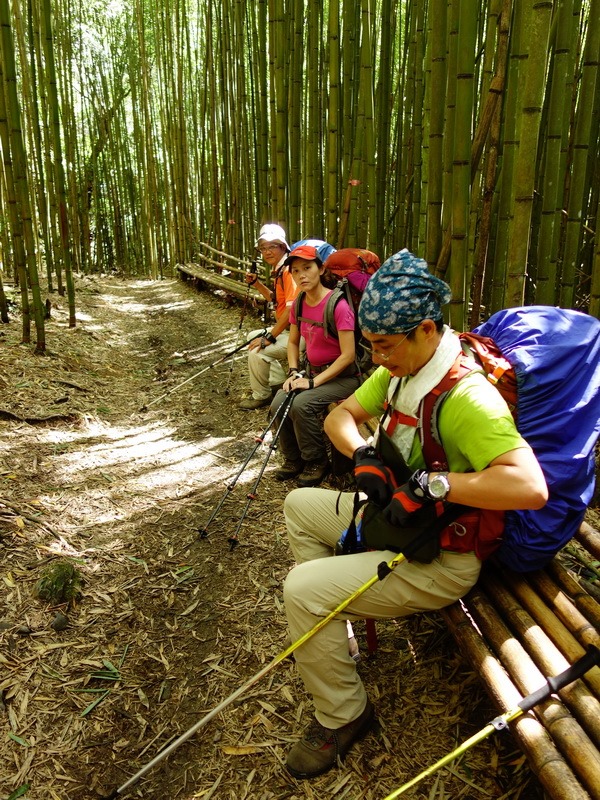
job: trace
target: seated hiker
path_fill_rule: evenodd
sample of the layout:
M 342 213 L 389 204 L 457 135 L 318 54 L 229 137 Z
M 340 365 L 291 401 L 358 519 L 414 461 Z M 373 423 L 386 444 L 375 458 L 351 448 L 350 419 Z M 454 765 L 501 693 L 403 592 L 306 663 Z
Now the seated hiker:
M 299 476 L 298 483 L 302 486 L 313 486 L 319 484 L 330 470 L 320 415 L 330 403 L 347 398 L 359 384 L 355 361 L 354 312 L 344 297 L 339 299 L 333 313 L 338 336 L 324 334 L 323 321 L 327 300 L 332 291 L 323 284 L 324 267 L 315 247 L 303 244 L 292 251 L 286 262 L 301 293 L 300 314 L 297 320 L 295 306 L 291 308 L 288 350 L 289 373 L 282 390 L 275 397 L 271 406 L 271 414 L 276 414 L 291 391 L 295 393 L 288 411 L 279 430 L 279 448 L 284 457 L 284 465 L 274 474 L 277 479 L 284 480 Z M 300 342 L 302 336 L 306 345 L 306 375 L 299 372 Z
M 388 259 L 369 281 L 359 308 L 359 322 L 379 369 L 326 417 L 325 430 L 335 447 L 355 461 L 354 473 L 360 497 L 371 501 L 364 507 L 360 530 L 363 546 L 349 537 L 355 505 L 355 494 L 316 488 L 294 489 L 286 498 L 284 509 L 290 545 L 297 564 L 289 573 L 284 586 L 284 600 L 292 641 L 296 640 L 378 573 L 378 564 L 407 549 L 406 541 L 429 527 L 442 508 L 451 509 L 462 503 L 461 516 L 443 517 L 445 526 L 416 552 L 345 607 L 343 618 L 335 618 L 295 651 L 296 665 L 315 706 L 315 719 L 288 754 L 287 769 L 296 778 L 309 778 L 327 771 L 371 728 L 376 716 L 348 648 L 346 618 L 394 618 L 448 606 L 468 592 L 479 576 L 482 560 L 493 548 L 502 530 L 503 510 L 543 508 L 548 496 L 546 481 L 532 450 L 518 432 L 506 402 L 477 368 L 458 380 L 440 410 L 439 429 L 450 469 L 443 473 L 424 462 L 416 424 L 421 402 L 457 362 L 461 349 L 457 335 L 442 323 L 442 306 L 451 299 L 449 286 L 429 273 L 426 262 L 404 250 Z M 368 445 L 359 431 L 359 424 L 383 412 L 375 447 Z M 389 383 L 400 388 L 388 398 Z
M 297 293 L 297 288 L 284 262 L 290 249 L 283 228 L 275 224 L 266 224 L 261 228 L 256 245 L 264 260 L 272 269 L 273 292 L 250 271 L 246 275 L 247 282 L 254 287 L 269 301 L 274 303 L 276 322 L 269 332 L 252 340 L 249 344 L 248 365 L 251 396 L 241 400 L 239 407 L 246 410 L 253 410 L 270 405 L 274 391 L 282 385 L 286 377 L 286 367 L 287 347 L 289 328 L 289 310 Z

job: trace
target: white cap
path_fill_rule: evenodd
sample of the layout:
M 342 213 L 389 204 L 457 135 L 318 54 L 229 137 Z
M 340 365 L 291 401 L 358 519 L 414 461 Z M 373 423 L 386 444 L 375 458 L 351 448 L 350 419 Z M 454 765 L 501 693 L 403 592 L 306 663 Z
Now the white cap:
M 261 227 L 256 243 L 256 247 L 258 247 L 261 240 L 267 242 L 275 242 L 284 245 L 288 251 L 290 249 L 286 239 L 286 234 L 283 228 L 277 224 L 266 224 Z

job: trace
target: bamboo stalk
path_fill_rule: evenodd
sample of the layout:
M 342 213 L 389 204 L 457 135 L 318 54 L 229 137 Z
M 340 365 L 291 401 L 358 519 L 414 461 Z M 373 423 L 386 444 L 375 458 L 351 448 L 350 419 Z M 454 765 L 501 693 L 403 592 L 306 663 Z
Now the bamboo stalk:
M 552 796 L 553 800 L 589 800 L 589 794 L 582 788 L 574 774 L 552 742 L 550 737 L 538 720 L 531 715 L 527 714 L 512 722 L 509 727 L 522 749 L 526 754 L 531 767 L 545 789 Z M 481 677 L 487 690 L 495 704 L 503 711 L 515 706 L 522 698 L 497 659 L 491 654 L 477 630 L 461 609 L 460 605 L 456 603 L 441 612 L 465 655 Z
M 600 603 L 586 591 L 573 574 L 566 569 L 556 558 L 550 564 L 548 569 L 557 582 L 572 599 L 576 606 L 595 627 L 600 631 Z
M 498 579 L 488 575 L 485 581 L 485 590 L 502 615 L 540 669 L 546 674 L 557 674 L 564 670 L 569 662 L 547 635 L 506 589 Z M 600 701 L 590 691 L 586 684 L 578 682 L 565 688 L 561 693 L 561 697 L 578 719 L 590 737 L 600 746 Z
M 511 590 L 526 609 L 571 663 L 584 654 L 584 649 L 565 625 L 561 622 L 535 593 L 522 577 L 513 574 L 507 571 L 503 575 L 503 581 L 508 584 Z M 597 696 L 600 696 L 600 668 L 594 667 L 586 675 L 585 679 L 587 683 Z
M 525 695 L 537 690 L 545 681 L 545 677 L 525 650 L 522 645 L 500 618 L 497 611 L 483 592 L 477 590 L 469 594 L 465 604 L 485 638 L 499 657 L 503 665 L 521 692 Z M 600 754 L 587 734 L 562 703 L 554 699 L 550 699 L 536 706 L 535 712 L 567 760 L 594 798 L 600 797 Z
M 592 623 L 576 607 L 568 596 L 555 584 L 547 573 L 540 571 L 529 574 L 528 578 L 548 605 L 553 609 L 556 615 L 574 634 L 580 643 L 584 645 L 593 644 L 597 647 L 600 643 L 600 635 Z
M 585 522 L 582 522 L 578 532 L 576 535 L 576 539 L 587 549 L 594 558 L 600 560 L 600 533 L 591 526 Z

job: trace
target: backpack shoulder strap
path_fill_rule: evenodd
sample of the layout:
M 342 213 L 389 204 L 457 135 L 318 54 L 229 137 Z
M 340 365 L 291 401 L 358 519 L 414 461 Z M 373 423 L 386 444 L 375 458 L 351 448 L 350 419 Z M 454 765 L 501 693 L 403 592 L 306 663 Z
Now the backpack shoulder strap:
M 347 284 L 347 279 L 341 279 L 332 291 L 327 300 L 323 318 L 323 325 L 325 338 L 331 335 L 339 339 L 337 328 L 336 328 L 334 312 L 338 302 L 343 298 L 347 299 L 344 284 Z
M 300 324 L 304 297 L 306 292 L 300 291 L 296 297 L 294 301 L 294 314 L 296 322 L 297 327 L 300 328 Z
M 442 404 L 448 395 L 462 378 L 477 368 L 476 363 L 461 352 L 457 358 L 451 368 L 441 380 L 423 399 L 420 404 L 418 429 L 423 455 L 427 468 L 435 471 L 448 469 L 447 458 L 442 443 L 438 425 L 438 419 Z

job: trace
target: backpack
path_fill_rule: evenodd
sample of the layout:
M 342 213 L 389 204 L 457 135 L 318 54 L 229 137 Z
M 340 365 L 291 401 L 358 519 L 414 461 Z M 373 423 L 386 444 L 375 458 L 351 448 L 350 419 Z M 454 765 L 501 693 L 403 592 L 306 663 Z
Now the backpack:
M 325 337 L 332 336 L 338 338 L 334 315 L 335 308 L 340 299 L 344 298 L 355 313 L 355 330 L 356 362 L 358 370 L 361 375 L 370 369 L 372 365 L 369 350 L 365 350 L 360 330 L 358 326 L 358 309 L 361 298 L 369 278 L 380 266 L 380 259 L 376 254 L 368 250 L 357 248 L 345 248 L 332 252 L 324 263 L 324 267 L 338 280 L 327 301 L 322 322 Z M 300 292 L 295 301 L 294 309 L 295 317 L 298 322 L 302 319 L 301 313 L 304 293 Z M 311 319 L 312 324 L 317 324 Z
M 600 430 L 600 321 L 584 313 L 547 306 L 509 308 L 498 312 L 472 332 L 459 335 L 470 355 L 474 356 L 508 403 L 520 433 L 532 448 L 544 473 L 549 491 L 549 500 L 543 509 L 505 511 L 504 530 L 496 556 L 502 564 L 517 572 L 525 572 L 543 568 L 577 532 L 595 489 L 595 446 Z M 443 385 L 449 373 L 424 400 L 421 412 L 420 434 L 424 457 L 428 466 L 445 458 L 437 424 L 440 408 L 451 387 Z

